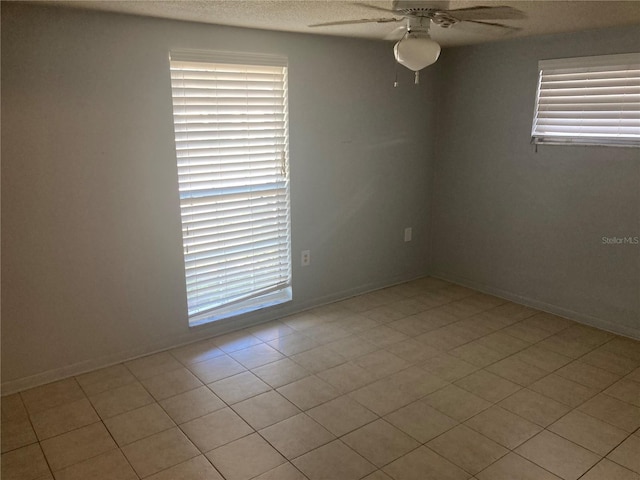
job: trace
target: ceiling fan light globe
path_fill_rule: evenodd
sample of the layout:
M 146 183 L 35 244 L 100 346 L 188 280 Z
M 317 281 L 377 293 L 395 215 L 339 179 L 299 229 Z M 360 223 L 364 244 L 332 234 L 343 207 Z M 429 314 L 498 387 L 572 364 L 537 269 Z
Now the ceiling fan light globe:
M 406 37 L 396 43 L 394 47 L 394 55 L 398 63 L 414 71 L 418 71 L 436 62 L 439 57 L 441 50 L 440 45 L 424 34 L 408 34 Z

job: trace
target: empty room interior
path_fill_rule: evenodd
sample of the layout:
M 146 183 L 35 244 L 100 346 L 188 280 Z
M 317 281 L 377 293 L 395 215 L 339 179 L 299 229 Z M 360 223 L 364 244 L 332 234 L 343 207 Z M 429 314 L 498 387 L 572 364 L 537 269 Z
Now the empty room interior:
M 631 1 L 309 1 L 208 0 L 202 1 L 50 1 L 1 3 L 1 338 L 2 480 L 640 480 L 640 3 Z

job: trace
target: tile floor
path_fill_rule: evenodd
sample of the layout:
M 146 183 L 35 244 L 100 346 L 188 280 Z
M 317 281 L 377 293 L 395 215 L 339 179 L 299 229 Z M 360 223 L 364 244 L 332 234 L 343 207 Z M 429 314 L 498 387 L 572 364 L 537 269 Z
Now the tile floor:
M 258 326 L 25 391 L 2 399 L 2 479 L 7 480 L 214 480 L 321 480 L 465 480 L 640 480 L 640 343 L 432 278 L 423 278 Z

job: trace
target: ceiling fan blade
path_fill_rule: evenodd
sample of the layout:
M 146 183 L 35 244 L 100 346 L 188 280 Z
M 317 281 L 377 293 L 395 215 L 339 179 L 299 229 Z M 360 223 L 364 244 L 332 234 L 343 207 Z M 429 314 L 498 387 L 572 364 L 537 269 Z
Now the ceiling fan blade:
M 471 33 L 476 33 L 484 35 L 507 35 L 522 30 L 521 28 L 498 23 L 487 22 L 471 20 L 465 20 L 454 25 L 453 28 L 470 32 Z
M 455 18 L 461 20 L 495 20 L 518 19 L 522 19 L 527 18 L 523 11 L 507 6 L 499 6 L 493 7 L 483 6 L 449 10 L 444 11 Z
M 308 25 L 308 27 L 322 27 L 326 26 L 347 25 L 355 24 L 372 23 L 392 23 L 404 20 L 400 18 L 372 18 L 374 19 L 369 19 L 351 20 L 330 22 Z
M 361 3 L 352 3 L 352 5 L 362 7 L 373 10 L 382 11 L 389 13 L 392 13 L 397 14 L 398 12 L 394 10 L 376 6 L 374 5 L 367 4 Z

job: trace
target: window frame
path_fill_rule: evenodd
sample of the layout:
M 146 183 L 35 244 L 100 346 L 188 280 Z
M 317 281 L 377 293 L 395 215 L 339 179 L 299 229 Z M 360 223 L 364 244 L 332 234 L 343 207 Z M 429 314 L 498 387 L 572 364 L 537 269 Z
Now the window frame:
M 531 134 L 531 143 L 553 145 L 582 145 L 628 147 L 640 147 L 640 103 L 640 53 L 617 54 L 544 60 L 538 62 L 538 77 Z M 607 112 L 602 108 L 606 102 L 597 99 L 590 103 L 584 100 L 596 94 L 594 88 L 609 88 L 610 92 L 629 89 L 636 98 L 626 99 L 627 93 L 606 93 L 599 96 L 621 97 L 607 103 L 613 108 Z M 562 112 L 559 105 L 553 106 L 559 97 L 557 90 L 560 86 L 551 86 L 550 83 L 560 84 L 562 75 L 572 77 L 572 88 L 562 88 L 574 91 L 565 95 L 564 106 L 568 111 Z M 613 135 L 615 114 L 617 115 L 619 134 Z M 541 92 L 545 92 L 544 101 L 545 109 L 541 110 Z M 618 72 L 606 77 L 605 72 Z M 636 80 L 638 92 L 633 92 Z M 540 125 L 540 121 L 548 123 L 545 127 Z M 625 121 L 631 126 L 622 126 Z M 620 85 L 626 81 L 629 85 Z M 584 86 L 575 86 L 582 82 Z M 637 133 L 628 131 L 637 129 Z M 586 110 L 590 105 L 593 110 Z M 541 111 L 548 112 L 541 115 Z
M 291 226 L 288 114 L 288 59 L 284 56 L 230 52 L 172 49 L 169 54 L 174 135 L 178 173 L 186 292 L 187 298 L 189 326 L 193 327 L 291 301 L 293 297 L 292 289 Z M 197 274 L 193 273 L 193 256 L 188 261 L 190 236 L 189 229 L 195 232 L 193 211 L 196 197 L 211 205 L 210 211 L 217 212 L 223 209 L 217 198 L 226 195 L 225 190 L 234 190 L 234 196 L 239 188 L 247 193 L 240 193 L 240 203 L 250 205 L 248 214 L 243 212 L 243 218 L 251 221 L 250 233 L 245 238 L 254 238 L 250 247 L 259 250 L 254 233 L 254 199 L 267 205 L 260 210 L 274 243 L 273 252 L 265 254 L 276 258 L 264 264 L 275 280 L 264 280 L 255 282 L 263 287 L 233 299 L 228 297 L 223 301 L 213 301 L 207 306 L 194 307 L 198 302 Z M 256 107 L 251 95 L 252 88 L 250 84 L 256 75 L 272 75 L 266 71 L 273 71 L 273 77 L 281 79 L 280 83 L 273 81 L 266 81 L 282 87 L 265 93 L 274 111 L 271 115 L 282 119 L 271 121 L 279 127 L 264 127 L 258 123 L 264 120 L 252 108 L 264 111 L 268 107 Z M 229 167 L 221 157 L 225 156 L 223 142 L 228 142 L 227 135 L 215 124 L 220 121 L 230 99 L 234 111 L 245 109 L 246 117 L 240 119 L 241 114 L 234 113 L 235 118 L 224 117 L 225 121 L 238 122 L 231 125 L 234 146 L 243 141 L 245 145 L 239 147 L 238 159 L 233 159 L 234 181 L 216 180 L 225 176 L 224 169 Z M 190 80 L 177 78 L 180 67 L 185 70 L 187 64 L 203 64 L 203 76 L 217 79 L 205 87 L 196 87 L 199 92 L 210 86 L 211 92 L 197 93 L 196 97 L 205 96 L 202 105 L 188 95 L 188 84 Z M 217 279 L 217 269 L 208 272 L 208 286 L 202 288 L 215 296 L 226 291 L 222 281 Z M 201 179 L 193 166 L 197 160 L 197 166 L 207 170 L 207 194 L 185 186 Z M 207 148 L 216 152 L 200 158 L 191 163 L 191 144 L 207 141 Z M 189 121 L 195 124 L 207 123 L 206 130 L 213 132 L 210 138 L 200 132 L 197 140 L 190 140 Z M 214 213 L 208 214 L 218 226 L 209 226 L 213 237 L 228 227 L 226 220 Z M 265 183 L 256 184 L 249 174 L 251 168 L 246 169 L 246 178 L 242 175 L 245 170 L 240 164 L 249 160 L 266 180 L 254 179 Z M 265 142 L 273 148 L 273 152 L 260 155 L 251 153 L 257 134 L 259 143 Z M 242 69 L 245 73 L 244 87 L 248 90 L 243 98 L 241 93 L 232 93 L 230 98 L 223 89 L 228 87 L 235 92 L 240 90 Z M 246 266 L 237 268 L 259 272 L 256 261 L 249 259 Z M 194 111 L 189 109 L 199 108 L 207 112 L 198 111 L 199 119 L 191 121 L 187 118 Z M 213 250 L 204 251 L 202 255 L 211 258 L 218 251 L 216 246 Z M 191 228 L 186 220 L 191 205 Z M 231 80 L 220 80 L 220 75 L 235 77 Z M 254 74 L 251 70 L 260 70 L 268 73 Z M 230 182 L 242 183 L 229 188 Z M 242 100 L 246 101 L 246 106 L 237 104 Z M 238 294 L 232 287 L 228 293 Z M 181 113 L 183 118 L 179 124 L 178 117 Z M 269 137 L 269 130 L 273 130 L 273 137 Z M 236 217 L 229 217 L 231 225 Z M 247 283 L 245 287 L 241 286 L 240 290 L 249 288 Z M 235 82 L 233 86 L 228 86 L 228 82 Z M 265 119 L 270 115 L 264 112 Z

